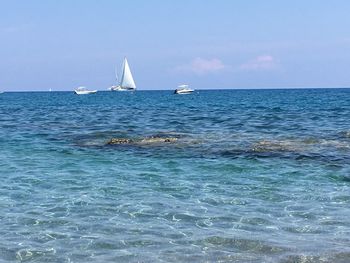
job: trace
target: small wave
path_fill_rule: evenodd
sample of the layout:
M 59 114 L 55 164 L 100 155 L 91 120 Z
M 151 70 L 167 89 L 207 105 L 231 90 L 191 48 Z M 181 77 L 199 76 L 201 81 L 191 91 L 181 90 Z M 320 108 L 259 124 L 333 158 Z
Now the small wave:
M 216 236 L 213 236 L 206 238 L 197 242 L 196 241 L 197 245 L 203 245 L 213 247 L 218 247 L 216 248 L 223 247 L 231 250 L 248 251 L 258 253 L 258 252 L 262 253 L 271 254 L 281 253 L 282 252 L 287 251 L 286 248 L 269 244 L 263 241 L 248 239 L 236 238 L 232 238 Z
M 329 262 L 348 263 L 349 261 L 350 256 L 350 252 L 340 252 L 338 253 L 331 253 L 323 255 L 297 255 L 299 254 L 292 255 L 288 255 L 283 257 L 280 262 L 283 263 L 310 263 L 325 262 Z
M 22 261 L 26 261 L 35 260 L 41 257 L 49 255 L 53 255 L 56 254 L 56 250 L 54 248 L 38 249 L 33 248 L 30 248 L 26 249 L 21 249 L 16 252 L 16 259 L 22 262 Z
M 340 137 L 345 138 L 350 138 L 350 130 L 346 130 L 348 131 L 343 131 L 339 133 Z

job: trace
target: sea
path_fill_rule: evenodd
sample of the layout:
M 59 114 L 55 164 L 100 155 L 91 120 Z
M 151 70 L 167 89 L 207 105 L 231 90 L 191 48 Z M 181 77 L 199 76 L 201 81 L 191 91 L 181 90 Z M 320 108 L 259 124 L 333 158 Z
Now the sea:
M 200 90 L 188 95 L 173 95 L 171 91 L 103 92 L 92 95 L 78 96 L 70 92 L 7 92 L 0 95 L 0 262 L 239 262 L 304 263 L 315 262 L 350 263 L 350 89 L 272 89 L 268 90 Z M 109 144 L 112 138 L 123 139 L 123 144 Z

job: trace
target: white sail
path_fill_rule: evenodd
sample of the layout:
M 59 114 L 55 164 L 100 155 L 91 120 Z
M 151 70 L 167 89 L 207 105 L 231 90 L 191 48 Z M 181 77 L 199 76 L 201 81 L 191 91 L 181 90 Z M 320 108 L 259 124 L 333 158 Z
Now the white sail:
M 130 68 L 129 66 L 126 58 L 125 57 L 123 62 L 122 69 L 122 74 L 120 80 L 120 87 L 123 89 L 136 89 L 136 86 L 131 73 Z

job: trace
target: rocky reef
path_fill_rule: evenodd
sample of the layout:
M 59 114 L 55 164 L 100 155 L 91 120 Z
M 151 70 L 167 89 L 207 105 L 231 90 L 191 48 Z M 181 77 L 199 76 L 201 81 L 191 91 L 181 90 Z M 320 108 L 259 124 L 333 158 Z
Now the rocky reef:
M 139 139 L 119 138 L 114 138 L 110 139 L 107 143 L 107 145 L 122 145 L 126 144 L 131 145 L 141 145 L 139 146 L 146 145 L 159 145 L 177 142 L 178 140 L 178 138 L 174 137 L 156 137 L 150 136 L 152 137 L 148 137 Z
M 318 139 L 311 138 L 307 139 L 302 139 L 270 140 L 263 140 L 253 144 L 252 147 L 252 152 L 310 152 L 314 152 L 335 150 L 349 150 L 350 146 L 349 142 L 345 141 L 329 139 Z
M 108 145 L 121 144 L 128 144 L 132 143 L 132 140 L 131 139 L 123 138 L 114 138 L 110 139 L 107 143 Z
M 302 146 L 296 142 L 287 140 L 285 141 L 272 141 L 264 140 L 254 144 L 251 149 L 255 152 L 278 152 L 291 151 L 293 152 L 298 151 L 302 149 Z

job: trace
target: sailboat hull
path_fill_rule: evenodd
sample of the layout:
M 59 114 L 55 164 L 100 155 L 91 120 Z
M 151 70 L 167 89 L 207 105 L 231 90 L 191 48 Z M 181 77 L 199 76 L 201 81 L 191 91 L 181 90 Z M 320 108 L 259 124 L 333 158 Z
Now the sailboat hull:
M 130 88 L 118 86 L 114 86 L 109 90 L 114 91 L 134 91 L 137 89 L 133 88 Z

